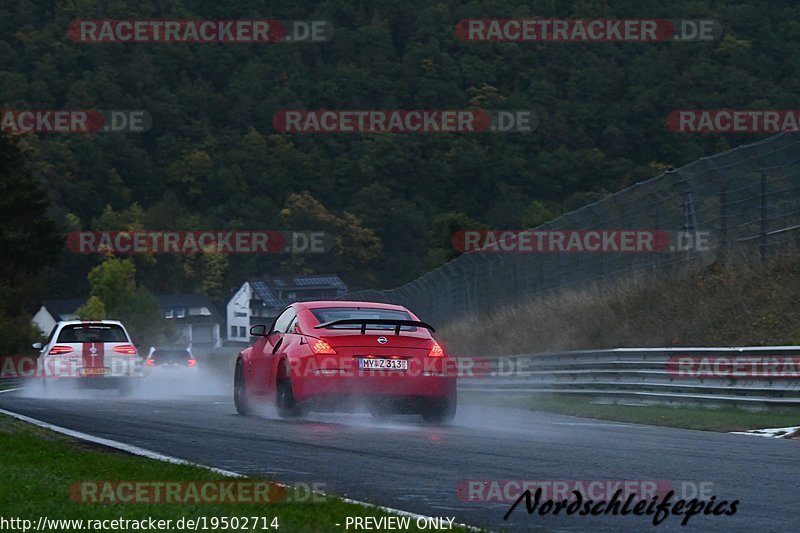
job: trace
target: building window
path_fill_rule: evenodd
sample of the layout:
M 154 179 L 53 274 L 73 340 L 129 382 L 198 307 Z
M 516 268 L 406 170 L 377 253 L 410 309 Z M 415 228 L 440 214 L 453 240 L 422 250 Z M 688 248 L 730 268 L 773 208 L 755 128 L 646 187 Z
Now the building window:
M 236 337 L 237 335 L 237 326 L 232 325 L 231 327 L 230 325 L 231 337 Z
M 179 318 L 184 318 L 186 313 L 186 312 L 185 308 L 178 308 L 176 311 L 176 317 Z
M 242 326 L 239 327 L 240 333 L 239 337 L 246 337 L 247 335 L 246 327 Z
M 173 313 L 173 309 L 171 308 L 169 308 L 164 310 L 164 317 L 167 319 L 172 319 L 174 315 Z

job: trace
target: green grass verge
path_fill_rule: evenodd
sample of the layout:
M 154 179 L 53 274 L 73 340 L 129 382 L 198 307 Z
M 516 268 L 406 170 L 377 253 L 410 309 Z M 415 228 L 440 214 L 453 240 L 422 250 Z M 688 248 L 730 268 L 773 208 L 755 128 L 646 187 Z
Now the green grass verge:
M 800 409 L 776 408 L 763 411 L 753 411 L 736 408 L 675 407 L 664 405 L 650 405 L 646 406 L 592 403 L 591 399 L 579 397 L 547 395 L 527 396 L 522 395 L 505 397 L 480 395 L 476 393 L 460 392 L 460 400 L 467 402 L 516 407 L 594 419 L 683 428 L 727 432 L 764 428 L 800 426 Z
M 272 524 L 272 518 L 277 517 L 278 531 L 345 531 L 345 517 L 386 517 L 390 514 L 327 497 L 322 501 L 298 501 L 274 503 L 198 504 L 150 503 L 104 504 L 75 502 L 70 497 L 70 486 L 77 482 L 109 480 L 120 481 L 154 481 L 231 480 L 204 468 L 171 464 L 129 455 L 89 444 L 0 415 L 0 448 L 2 455 L 0 466 L 0 506 L 3 518 L 14 517 L 32 520 L 35 527 L 40 516 L 56 519 L 82 519 L 86 520 L 123 519 L 140 520 L 150 518 L 176 521 L 182 518 L 217 517 L 268 517 L 267 524 Z M 236 529 L 240 531 L 263 531 L 261 521 L 256 529 Z M 412 518 L 410 531 L 417 531 Z M 303 493 L 294 493 L 302 500 Z M 209 530 L 228 530 L 220 527 Z M 467 531 L 460 527 L 454 531 Z

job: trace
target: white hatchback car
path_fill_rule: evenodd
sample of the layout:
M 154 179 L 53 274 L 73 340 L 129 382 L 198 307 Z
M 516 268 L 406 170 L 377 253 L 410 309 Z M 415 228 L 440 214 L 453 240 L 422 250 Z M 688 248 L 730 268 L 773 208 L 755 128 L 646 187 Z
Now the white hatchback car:
M 123 395 L 129 392 L 132 384 L 131 379 L 143 376 L 143 362 L 134 343 L 121 322 L 113 320 L 89 321 L 58 321 L 45 344 L 36 343 L 32 346 L 41 351 L 37 366 L 38 374 L 46 386 L 48 381 L 74 379 L 81 385 L 96 387 L 117 386 Z

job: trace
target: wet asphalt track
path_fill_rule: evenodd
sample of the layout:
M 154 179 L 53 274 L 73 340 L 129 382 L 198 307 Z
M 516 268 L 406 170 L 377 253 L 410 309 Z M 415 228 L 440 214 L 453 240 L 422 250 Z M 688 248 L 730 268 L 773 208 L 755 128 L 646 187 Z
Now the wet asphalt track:
M 800 442 L 716 433 L 602 422 L 519 410 L 462 405 L 453 425 L 441 428 L 424 425 L 414 417 L 399 417 L 378 423 L 366 415 L 313 414 L 303 420 L 285 421 L 269 416 L 238 417 L 228 396 L 189 396 L 171 399 L 118 399 L 112 391 L 98 391 L 89 399 L 49 399 L 21 396 L 21 392 L 0 394 L 0 408 L 105 438 L 109 438 L 208 465 L 287 482 L 325 483 L 329 492 L 426 515 L 455 517 L 460 522 L 491 529 L 577 531 L 591 530 L 774 531 L 795 529 L 800 515 L 796 488 L 800 472 Z M 740 499 L 740 509 L 734 517 L 694 516 L 687 527 L 681 527 L 679 518 L 671 517 L 655 528 L 649 517 L 621 516 L 529 516 L 521 505 L 506 522 L 502 518 L 510 504 L 461 501 L 455 492 L 460 480 L 493 480 L 666 480 L 679 487 L 681 481 L 713 482 L 713 492 L 720 499 Z

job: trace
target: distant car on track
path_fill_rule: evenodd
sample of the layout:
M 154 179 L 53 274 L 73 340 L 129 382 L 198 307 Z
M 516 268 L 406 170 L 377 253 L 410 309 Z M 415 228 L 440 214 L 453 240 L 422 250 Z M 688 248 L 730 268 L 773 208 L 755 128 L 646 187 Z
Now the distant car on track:
M 258 337 L 254 344 L 239 353 L 234 369 L 234 402 L 239 414 L 250 413 L 254 401 L 265 400 L 274 402 L 281 417 L 296 416 L 307 410 L 327 411 L 350 410 L 364 405 L 376 414 L 401 413 L 419 413 L 428 422 L 445 423 L 454 418 L 457 402 L 455 363 L 432 336 L 433 327 L 421 321 L 405 307 L 383 303 L 336 301 L 296 302 L 285 309 L 270 326 L 258 325 L 250 329 L 251 336 Z
M 192 352 L 190 347 L 151 347 L 148 356 L 145 361 L 145 365 L 153 371 L 159 371 L 160 374 L 164 371 L 172 372 L 179 371 L 183 369 L 197 369 L 197 361 Z
M 132 384 L 131 379 L 142 376 L 142 361 L 135 345 L 121 322 L 113 320 L 91 321 L 61 321 L 56 324 L 45 344 L 34 343 L 32 348 L 41 350 L 37 365 L 38 373 L 46 387 L 47 382 L 73 380 L 82 386 L 97 387 L 117 386 L 122 394 L 129 393 Z

